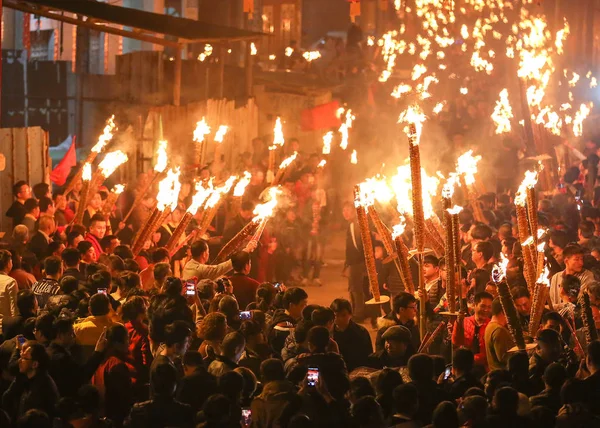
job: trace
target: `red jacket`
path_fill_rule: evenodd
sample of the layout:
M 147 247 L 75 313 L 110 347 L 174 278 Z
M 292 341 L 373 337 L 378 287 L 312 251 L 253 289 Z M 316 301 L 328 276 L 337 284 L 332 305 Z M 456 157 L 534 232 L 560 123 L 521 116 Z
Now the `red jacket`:
M 109 356 L 100 366 L 96 371 L 92 379 L 92 384 L 98 388 L 103 406 L 104 412 L 102 414 L 110 419 L 120 426 L 130 410 L 136 399 L 134 391 L 136 381 L 135 378 L 135 368 L 129 362 L 115 356 Z
M 473 349 L 473 341 L 475 334 L 476 328 L 479 329 L 479 353 L 474 354 L 475 360 L 475 364 L 483 366 L 487 369 L 487 359 L 485 341 L 485 331 L 490 319 L 486 320 L 482 325 L 476 327 L 475 316 L 469 316 L 464 319 L 464 342 L 459 344 L 459 337 L 458 339 L 456 324 L 454 330 L 453 328 L 452 342 L 456 347 L 462 346 L 468 349 Z
M 259 282 L 244 274 L 239 273 L 235 273 L 228 278 L 231 280 L 233 287 L 233 292 L 238 302 L 240 310 L 244 311 L 249 304 L 255 301 L 256 291 L 259 285 Z
M 92 244 L 95 250 L 97 257 L 104 253 L 97 237 L 89 233 L 87 233 L 84 239 Z
M 150 346 L 148 327 L 142 323 L 129 321 L 125 325 L 129 334 L 129 351 L 133 361 L 133 365 L 139 376 L 141 381 L 146 381 L 148 378 L 149 369 L 153 359 Z

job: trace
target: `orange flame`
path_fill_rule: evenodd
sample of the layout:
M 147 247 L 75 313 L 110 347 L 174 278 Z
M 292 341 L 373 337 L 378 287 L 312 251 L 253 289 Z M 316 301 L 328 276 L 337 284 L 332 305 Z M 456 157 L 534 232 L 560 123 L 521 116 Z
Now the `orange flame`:
M 244 195 L 247 186 L 250 182 L 252 175 L 247 171 L 245 171 L 243 177 L 239 180 L 234 189 L 233 194 L 234 197 L 240 197 Z
M 167 176 L 159 182 L 159 190 L 156 198 L 158 202 L 156 207 L 163 212 L 168 208 L 174 210 L 177 206 L 179 193 L 181 188 L 181 184 L 179 180 L 180 174 L 180 170 L 178 167 L 176 170 L 170 169 L 167 172 Z
M 167 153 L 167 148 L 168 142 L 165 140 L 160 140 L 158 144 L 159 144 L 157 151 L 157 158 L 156 163 L 154 167 L 154 171 L 161 173 L 166 169 L 168 160 Z
M 224 138 L 224 137 L 228 131 L 228 127 L 224 125 L 221 125 L 218 129 L 215 136 L 214 141 L 218 143 L 222 143 Z
M 108 153 L 103 160 L 98 166 L 102 174 L 105 178 L 109 177 L 117 168 L 128 160 L 128 156 L 123 151 L 118 150 L 113 152 Z
M 116 184 L 113 188 L 111 192 L 117 195 L 120 195 L 124 190 L 125 186 L 122 184 Z
M 85 163 L 82 170 L 82 180 L 86 181 L 90 181 L 92 177 L 92 171 L 91 164 L 89 163 Z
M 267 202 L 256 206 L 253 212 L 254 216 L 253 221 L 257 223 L 268 217 L 272 217 L 275 209 L 277 205 L 279 196 L 282 192 L 279 187 L 271 187 L 269 190 L 269 198 Z
M 195 142 L 202 143 L 207 135 L 211 132 L 211 128 L 208 125 L 204 117 L 203 117 L 201 121 L 197 122 L 197 124 L 196 128 L 193 133 L 193 141 Z
M 195 188 L 196 192 L 193 196 L 191 205 L 188 207 L 187 212 L 193 215 L 195 215 L 200 208 L 206 201 L 212 192 L 212 185 L 206 189 L 203 185 L 203 181 L 196 182 Z
M 114 122 L 114 114 L 107 120 L 107 123 L 103 130 L 102 134 L 99 138 L 97 143 L 92 147 L 91 151 L 99 154 L 113 137 L 113 132 L 116 126 Z

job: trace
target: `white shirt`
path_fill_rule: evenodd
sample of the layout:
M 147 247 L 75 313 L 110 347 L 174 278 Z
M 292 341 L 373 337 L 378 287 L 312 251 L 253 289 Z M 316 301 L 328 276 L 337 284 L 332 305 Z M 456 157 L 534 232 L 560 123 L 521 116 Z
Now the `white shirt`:
M 4 317 L 16 316 L 17 310 L 16 302 L 18 290 L 18 285 L 14 279 L 4 273 L 0 272 L 0 334 L 2 330 L 2 324 L 1 322 Z
M 549 294 L 553 305 L 559 305 L 562 301 L 560 294 L 560 286 L 565 275 L 565 270 L 557 273 L 552 277 L 550 287 Z M 592 272 L 588 270 L 584 269 L 579 273 L 573 275 L 581 280 L 581 291 L 585 291 L 590 283 L 594 281 L 594 276 Z

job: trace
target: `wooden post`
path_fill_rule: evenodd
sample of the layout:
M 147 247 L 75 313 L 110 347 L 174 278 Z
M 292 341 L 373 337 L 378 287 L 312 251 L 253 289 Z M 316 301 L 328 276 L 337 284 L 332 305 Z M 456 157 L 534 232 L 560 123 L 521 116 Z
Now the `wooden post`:
M 0 94 L 2 94 L 2 40 L 0 37 Z M 3 0 L 0 0 L 0 33 L 3 33 Z M 1 96 L 0 99 L 0 128 L 2 127 L 1 114 L 2 111 L 1 106 L 2 108 L 1 101 Z
M 253 58 L 251 53 L 251 49 L 252 41 L 246 41 L 245 69 L 246 96 L 250 99 L 253 95 Z
M 219 54 L 219 62 L 218 66 L 219 74 L 218 82 L 219 80 L 218 91 L 218 98 L 223 100 L 224 96 L 224 85 L 225 63 L 227 52 L 227 47 L 224 43 L 220 45 Z
M 181 84 L 182 62 L 181 56 L 182 52 L 182 48 L 181 45 L 177 45 L 174 61 L 174 76 L 173 99 L 173 103 L 176 107 L 180 105 L 181 95 Z

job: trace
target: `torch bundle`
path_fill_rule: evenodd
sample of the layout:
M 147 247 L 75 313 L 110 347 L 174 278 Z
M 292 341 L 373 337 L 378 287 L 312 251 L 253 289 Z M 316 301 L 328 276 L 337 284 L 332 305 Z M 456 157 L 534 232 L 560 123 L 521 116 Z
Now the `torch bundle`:
M 120 195 L 124 190 L 125 186 L 121 184 L 117 184 L 110 192 L 104 203 L 102 212 L 105 217 L 107 217 L 110 215 L 117 200 Z
M 82 224 L 83 217 L 89 192 L 89 188 L 90 182 L 92 177 L 91 164 L 86 162 L 82 169 L 82 181 L 83 185 L 80 194 L 80 198 L 76 213 L 74 219 L 74 224 Z
M 394 239 L 400 265 L 400 270 L 402 273 L 401 277 L 406 291 L 414 295 L 415 289 L 411 272 L 408 260 L 409 260 L 409 251 L 402 238 L 405 228 L 404 218 L 401 215 L 401 222 L 393 227 L 392 238 Z
M 540 325 L 543 312 L 549 293 L 549 289 L 550 283 L 548 279 L 549 271 L 547 266 L 541 276 L 536 280 L 536 285 L 532 301 L 530 318 L 529 329 L 529 334 L 531 337 L 535 337 Z
M 581 308 L 581 312 L 585 335 L 586 341 L 588 345 L 593 341 L 598 340 L 598 332 L 596 328 L 591 307 L 590 299 L 588 293 L 585 291 L 580 293 L 578 300 Z
M 269 152 L 268 164 L 267 177 L 267 182 L 271 183 L 274 180 L 275 170 L 276 152 L 277 148 L 282 148 L 285 142 L 282 126 L 281 118 L 277 117 L 274 129 L 274 137 L 273 144 L 268 148 Z
M 500 266 L 496 265 L 493 270 L 492 277 L 497 286 L 500 300 L 507 319 L 507 326 L 519 350 L 526 350 L 525 340 L 521 324 L 519 320 L 518 313 L 507 282 L 506 281 L 506 268 L 509 261 L 505 258 Z

